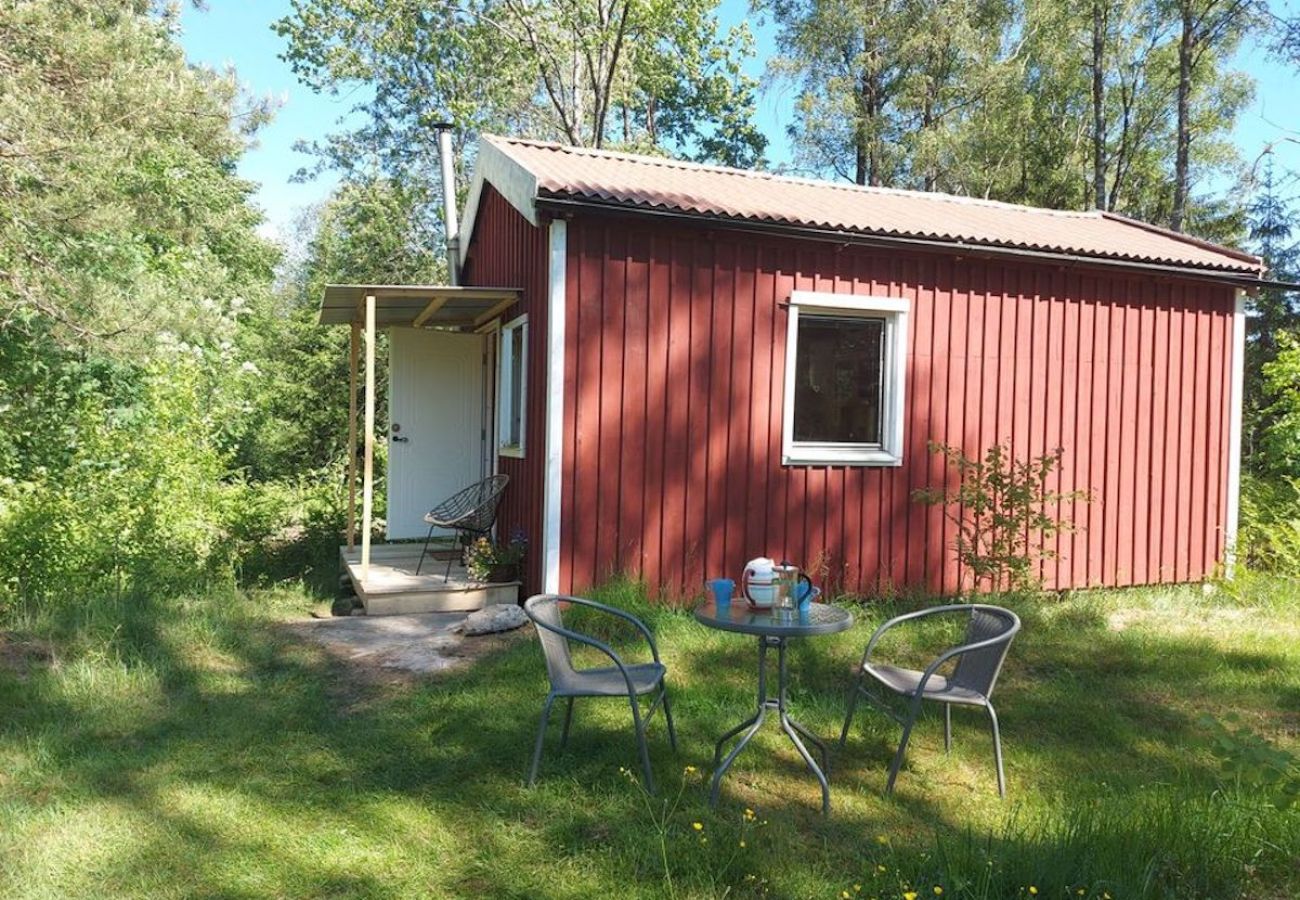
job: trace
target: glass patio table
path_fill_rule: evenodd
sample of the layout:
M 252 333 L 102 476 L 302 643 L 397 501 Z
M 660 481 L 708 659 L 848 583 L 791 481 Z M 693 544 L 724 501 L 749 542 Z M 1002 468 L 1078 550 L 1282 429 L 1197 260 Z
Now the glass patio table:
M 830 795 L 826 772 L 829 768 L 828 752 L 825 744 L 787 713 L 787 641 L 791 638 L 825 635 L 841 632 L 853 626 L 853 617 L 847 610 L 812 602 L 804 610 L 786 611 L 752 608 L 741 598 L 721 607 L 709 601 L 696 608 L 695 617 L 702 625 L 719 630 L 756 636 L 758 640 L 758 674 L 757 709 L 755 714 L 724 734 L 716 743 L 710 797 L 711 806 L 717 804 L 722 778 L 762 725 L 769 710 L 776 710 L 782 728 L 820 784 L 822 791 L 822 812 L 829 815 Z M 769 695 L 767 688 L 766 654 L 771 647 L 778 652 L 778 684 L 775 696 Z M 817 747 L 822 761 L 820 767 L 807 748 L 800 736 Z M 743 731 L 744 734 L 723 760 L 722 751 L 726 743 Z

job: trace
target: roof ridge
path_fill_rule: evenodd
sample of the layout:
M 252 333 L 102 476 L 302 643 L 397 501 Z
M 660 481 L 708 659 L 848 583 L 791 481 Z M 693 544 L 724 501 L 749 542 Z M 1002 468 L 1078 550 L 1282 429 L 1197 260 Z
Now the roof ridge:
M 1248 252 L 1216 243 L 1188 234 L 1133 218 L 1123 214 L 1110 211 L 1101 211 L 1101 217 L 1107 219 L 1196 246 L 1200 248 L 1233 256 L 1243 261 L 1260 264 L 1261 273 L 1265 268 L 1262 258 Z
M 871 195 L 914 197 L 937 202 L 946 202 L 1073 218 L 1100 218 L 1101 212 L 1094 210 L 1060 210 L 942 192 L 864 185 L 703 163 L 669 157 L 658 157 L 628 152 L 568 145 L 557 142 L 508 136 L 485 134 L 481 136 L 495 143 L 520 145 L 569 154 L 607 158 L 666 168 L 711 172 L 730 176 L 813 186 L 826 189 Z

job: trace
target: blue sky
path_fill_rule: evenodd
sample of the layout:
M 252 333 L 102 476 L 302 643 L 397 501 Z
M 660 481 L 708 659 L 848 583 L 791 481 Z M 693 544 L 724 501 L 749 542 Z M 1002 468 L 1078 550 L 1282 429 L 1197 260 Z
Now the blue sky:
M 276 98 L 280 105 L 275 120 L 259 134 L 259 144 L 240 161 L 240 174 L 261 185 L 257 198 L 267 217 L 267 234 L 284 233 L 299 210 L 326 197 L 334 181 L 326 176 L 307 183 L 291 183 L 291 177 L 308 159 L 292 149 L 296 140 L 317 138 L 336 128 L 335 122 L 356 102 L 352 97 L 332 98 L 316 94 L 298 83 L 289 66 L 278 58 L 284 41 L 270 29 L 271 23 L 288 11 L 288 0 L 209 0 L 207 11 L 184 7 L 182 42 L 191 61 L 218 67 L 233 65 L 249 93 Z M 1245 158 L 1252 161 L 1268 142 L 1276 140 L 1285 130 L 1300 131 L 1300 104 L 1296 99 L 1297 74 L 1255 49 L 1243 52 L 1237 64 L 1258 80 L 1255 100 L 1239 121 L 1235 136 Z M 784 130 L 788 120 L 789 93 L 778 86 L 762 95 L 757 121 L 770 140 L 768 158 L 777 163 L 788 160 Z M 751 61 L 752 74 L 761 76 L 761 60 L 772 53 L 773 35 L 771 27 L 751 20 L 758 42 L 758 59 Z M 1300 144 L 1279 144 L 1277 156 L 1279 167 L 1300 173 Z M 722 17 L 727 25 L 745 18 L 749 0 L 723 0 Z

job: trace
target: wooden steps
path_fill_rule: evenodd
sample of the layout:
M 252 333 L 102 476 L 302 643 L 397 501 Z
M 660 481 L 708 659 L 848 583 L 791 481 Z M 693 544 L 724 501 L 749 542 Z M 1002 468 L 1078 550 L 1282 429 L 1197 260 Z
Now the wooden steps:
M 392 615 L 435 612 L 474 611 L 489 604 L 518 604 L 520 582 L 484 583 L 469 580 L 464 567 L 454 561 L 448 576 L 446 555 L 433 548 L 426 558 L 419 574 L 415 571 L 421 555 L 422 543 L 372 545 L 369 575 L 362 583 L 360 568 L 360 546 L 350 550 L 340 546 L 340 559 L 350 582 L 367 615 Z

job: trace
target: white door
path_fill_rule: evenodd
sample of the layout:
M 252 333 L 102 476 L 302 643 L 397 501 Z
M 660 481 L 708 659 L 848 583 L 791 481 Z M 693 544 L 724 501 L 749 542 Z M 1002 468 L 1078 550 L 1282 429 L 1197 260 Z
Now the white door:
M 390 333 L 390 408 L 387 536 L 390 540 L 424 537 L 428 529 L 422 518 L 434 505 L 485 476 L 483 469 L 483 335 L 460 334 L 394 327 Z

